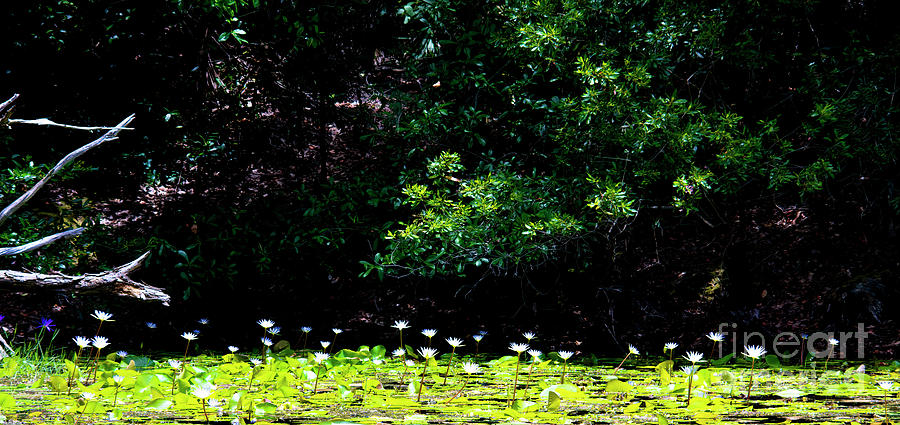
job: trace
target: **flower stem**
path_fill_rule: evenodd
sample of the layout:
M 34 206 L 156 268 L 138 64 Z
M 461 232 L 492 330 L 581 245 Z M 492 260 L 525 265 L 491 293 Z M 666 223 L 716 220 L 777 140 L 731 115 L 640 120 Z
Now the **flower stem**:
M 469 376 L 467 375 L 466 375 L 463 386 L 449 399 L 446 401 L 448 402 L 453 400 L 459 396 L 467 386 Z
M 321 364 L 320 367 L 320 372 L 316 374 L 316 378 L 314 386 L 314 395 L 317 391 L 317 385 L 319 378 L 320 374 L 323 373 Z
M 802 368 L 804 365 L 804 357 L 806 350 L 806 338 L 801 338 L 800 360 L 800 367 Z
M 103 323 L 103 321 L 101 321 L 95 333 L 94 338 L 95 338 L 98 336 Z M 92 346 L 90 351 L 89 354 L 89 358 L 93 356 L 94 352 L 94 349 L 97 347 Z
M 427 359 L 426 357 L 425 362 L 423 369 L 422 377 L 420 383 L 419 390 L 418 388 L 417 402 L 421 402 L 421 395 L 425 380 L 428 362 L 428 357 Z
M 692 384 L 693 370 L 693 366 L 689 375 L 689 380 L 687 392 L 687 406 L 689 406 L 691 398 L 692 388 Z
M 96 376 L 99 366 L 99 361 L 101 349 L 98 348 L 96 356 L 94 370 L 91 378 L 92 382 L 96 382 Z
M 531 362 L 529 369 L 528 376 L 528 380 L 524 381 L 526 382 L 525 392 L 526 394 L 526 398 L 527 400 L 527 395 L 530 388 L 530 383 L 532 379 L 532 375 L 534 363 L 534 361 Z
M 564 384 L 565 383 L 566 369 L 567 364 L 567 360 L 564 360 L 564 365 L 562 374 L 560 384 Z
M 450 372 L 450 369 L 455 351 L 455 347 L 453 347 L 451 352 L 451 356 L 448 363 L 445 373 L 444 379 L 442 385 L 446 385 L 446 382 Z
M 753 384 L 753 373 L 755 365 L 755 359 L 752 359 L 751 364 L 751 371 L 749 379 L 748 392 L 747 396 L 748 400 L 750 399 L 752 386 Z
M 513 388 L 513 392 L 512 397 L 509 403 L 510 407 L 512 406 L 516 399 L 517 382 L 519 369 L 519 359 L 522 353 L 518 353 L 520 354 L 517 354 L 517 359 L 515 375 Z
M 614 373 L 618 371 L 625 362 L 630 355 L 632 353 L 630 352 L 628 353 L 627 353 L 625 357 L 619 365 L 614 369 Z
M 404 362 L 404 369 L 399 378 L 400 387 L 402 387 L 402 384 L 404 381 L 406 373 L 407 373 L 408 367 L 405 361 Z
M 73 368 L 68 378 L 67 385 L 67 394 L 71 394 L 72 381 L 73 381 L 76 372 L 78 368 L 78 358 L 83 348 L 79 348 L 74 357 L 73 362 Z

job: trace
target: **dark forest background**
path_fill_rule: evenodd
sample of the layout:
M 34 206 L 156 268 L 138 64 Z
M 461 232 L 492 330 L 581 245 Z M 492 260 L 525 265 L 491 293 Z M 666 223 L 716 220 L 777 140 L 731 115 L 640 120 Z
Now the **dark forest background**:
M 0 244 L 11 247 L 80 224 L 89 228 L 83 236 L 28 254 L 0 259 L 4 269 L 86 273 L 123 264 L 148 249 L 153 253 L 139 279 L 167 289 L 175 301 L 171 307 L 77 294 L 3 294 L 6 319 L 27 323 L 50 313 L 74 336 L 95 307 L 116 314 L 118 339 L 143 333 L 146 319 L 160 323 L 158 344 L 174 343 L 203 316 L 211 320 L 199 347 L 213 349 L 254 340 L 253 323 L 260 318 L 274 318 L 288 341 L 297 339 L 301 324 L 314 327 L 312 338 L 330 339 L 332 327 L 346 328 L 343 343 L 371 343 L 393 334 L 393 320 L 408 319 L 414 328 L 437 327 L 443 336 L 464 336 L 487 329 L 486 347 L 499 351 L 520 331 L 535 330 L 548 347 L 619 353 L 629 342 L 652 350 L 667 340 L 696 341 L 723 322 L 762 332 L 854 331 L 861 321 L 871 333 L 869 355 L 893 355 L 898 343 L 898 165 L 897 76 L 900 40 L 890 1 L 766 1 L 407 0 L 305 1 L 245 0 L 36 1 L 4 2 L 0 30 L 0 85 L 4 98 L 20 93 L 14 118 L 45 118 L 78 125 L 112 125 L 135 112 L 134 130 L 84 157 L 0 230 Z M 15 125 L 0 132 L 0 196 L 7 205 L 68 152 L 96 136 L 58 128 Z

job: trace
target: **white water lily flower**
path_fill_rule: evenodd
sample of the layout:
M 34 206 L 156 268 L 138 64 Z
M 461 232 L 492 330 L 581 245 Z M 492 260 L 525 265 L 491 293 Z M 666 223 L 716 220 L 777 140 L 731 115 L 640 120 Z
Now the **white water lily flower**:
M 415 366 L 415 362 L 413 360 L 410 359 L 406 360 L 405 363 L 404 363 L 406 367 L 411 367 Z
M 305 333 L 309 333 L 312 329 L 311 327 L 307 326 L 303 326 L 302 328 L 301 326 L 301 331 Z
M 227 347 L 230 352 L 233 353 L 237 352 L 239 349 L 238 347 L 229 345 L 231 346 L 229 346 Z
M 535 333 L 531 332 L 525 332 L 522 334 L 524 338 L 530 342 L 535 336 Z
M 274 344 L 273 343 L 271 339 L 266 337 L 263 337 L 262 336 L 261 341 L 265 346 L 270 347 Z
M 250 358 L 249 360 L 254 366 L 258 366 L 262 364 L 263 363 L 261 359 L 255 358 Z
M 391 327 L 401 330 L 409 328 L 408 323 L 408 321 L 402 320 L 397 320 Z
M 745 350 L 742 354 L 753 359 L 758 359 L 766 354 L 766 350 L 761 346 L 745 346 L 744 349 Z
M 437 331 L 436 329 L 423 329 L 421 332 L 421 334 L 429 338 L 433 338 L 436 335 Z
M 894 382 L 890 381 L 878 381 L 877 384 L 879 387 L 886 391 L 891 390 L 894 384 Z
M 669 351 L 673 350 L 679 346 L 679 344 L 675 342 L 669 342 L 665 344 L 664 349 Z
M 831 346 L 837 346 L 839 343 L 838 339 L 830 338 L 829 337 L 828 342 Z
M 257 325 L 258 324 L 265 329 L 267 329 L 275 325 L 276 324 L 272 321 L 267 319 L 261 319 L 257 321 Z
M 181 361 L 174 359 L 169 359 L 168 362 L 169 366 L 173 369 L 177 369 L 181 367 L 182 363 Z
M 634 346 L 632 344 L 628 344 L 628 348 L 630 353 L 636 355 L 640 355 L 640 353 L 638 349 Z
M 392 351 L 392 355 L 395 357 L 400 357 L 406 354 L 406 351 L 402 348 L 398 348 Z
M 157 324 L 153 322 L 148 322 L 150 321 L 146 322 L 145 321 L 145 326 L 150 329 L 155 329 L 157 328 Z
M 95 394 L 91 392 L 82 392 L 81 395 L 85 400 L 93 400 L 95 397 L 96 399 L 96 394 Z
M 105 337 L 99 336 L 95 336 L 92 340 L 92 345 L 98 349 L 102 349 L 108 346 L 109 342 L 107 338 Z
M 109 321 L 115 321 L 110 318 L 112 318 L 112 314 L 104 312 L 99 310 L 95 310 L 93 314 L 91 314 L 91 316 L 102 322 Z
M 451 337 L 450 338 L 446 338 L 447 343 L 453 347 L 455 348 L 465 346 L 461 343 L 464 342 L 460 339 Z
M 117 384 L 121 384 L 124 381 L 125 377 L 121 375 L 115 375 L 112 377 L 113 381 Z
M 479 342 L 483 339 L 484 335 L 482 334 L 476 334 L 471 337 L 477 342 Z
M 703 359 L 703 354 L 698 352 L 688 351 L 684 357 L 683 358 L 693 363 L 702 362 L 703 362 L 702 357 Z
M 476 374 L 481 372 L 481 369 L 479 365 L 475 363 L 471 362 L 464 362 L 462 365 L 464 372 L 468 374 Z
M 528 350 L 529 348 L 528 344 L 514 343 L 509 344 L 509 349 L 520 354 Z
M 345 332 L 341 329 L 339 328 L 332 328 L 333 333 L 336 335 Z
M 191 387 L 191 394 L 200 399 L 205 399 L 211 396 L 216 387 L 214 385 L 204 382 L 202 382 L 199 384 Z
M 570 351 L 560 351 L 557 353 L 563 360 L 567 360 L 570 358 L 574 355 L 574 352 Z
M 709 339 L 715 342 L 722 342 L 724 339 L 724 334 L 717 332 L 710 332 L 705 336 Z
M 329 358 L 331 356 L 327 353 L 321 352 L 315 352 L 314 355 L 314 360 L 315 362 L 320 364 Z
M 267 328 L 267 332 L 272 335 L 277 335 L 280 333 L 281 329 L 280 327 L 274 326 L 268 329 Z
M 692 375 L 697 372 L 697 367 L 695 366 L 682 366 L 681 368 L 682 372 L 686 374 L 687 375 Z
M 128 356 L 128 353 L 125 351 L 118 351 L 115 353 L 118 357 L 123 358 L 124 358 Z
M 91 345 L 91 340 L 85 337 L 81 336 L 76 336 L 78 337 L 73 338 L 73 340 L 78 347 L 83 348 L 81 349 L 86 348 Z
M 181 334 L 181 337 L 189 341 L 191 341 L 196 340 L 198 335 L 196 333 L 192 332 L 185 332 Z
M 437 353 L 437 350 L 433 348 L 427 347 L 420 347 L 418 351 L 419 354 L 426 359 L 435 357 Z
M 208 318 L 200 318 L 199 320 L 198 318 L 198 323 L 202 325 L 207 325 L 209 322 Z
M 331 342 L 329 341 L 320 341 L 320 345 L 321 345 L 323 349 L 327 349 L 331 344 Z

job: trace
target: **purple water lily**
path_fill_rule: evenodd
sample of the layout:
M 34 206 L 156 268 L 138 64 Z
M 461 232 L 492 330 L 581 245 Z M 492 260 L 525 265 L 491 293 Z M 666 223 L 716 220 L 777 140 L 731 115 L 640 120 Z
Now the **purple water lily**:
M 53 324 L 53 320 L 48 318 L 41 318 L 41 323 L 40 327 L 48 331 L 48 332 L 52 332 L 53 330 L 52 328 L 56 326 L 54 325 Z

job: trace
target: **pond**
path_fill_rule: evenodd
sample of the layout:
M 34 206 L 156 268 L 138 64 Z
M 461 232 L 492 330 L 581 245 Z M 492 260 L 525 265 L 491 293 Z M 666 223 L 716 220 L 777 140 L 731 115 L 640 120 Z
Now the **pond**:
M 699 361 L 692 370 L 689 359 L 631 357 L 617 370 L 622 359 L 603 359 L 584 354 L 565 360 L 557 353 L 520 353 L 508 356 L 465 355 L 436 355 L 410 348 L 389 354 L 383 346 L 362 346 L 355 350 L 340 350 L 332 355 L 286 349 L 267 355 L 265 361 L 238 353 L 154 359 L 140 356 L 110 354 L 101 359 L 34 362 L 23 357 L 4 358 L 0 371 L 0 422 L 28 424 L 49 423 L 281 423 L 438 424 L 493 423 L 606 424 L 649 423 L 714 424 L 823 423 L 844 424 L 883 423 L 886 417 L 897 418 L 897 382 L 900 362 L 847 363 L 833 360 L 827 372 L 822 364 L 801 368 L 783 365 L 772 355 L 753 362 L 730 356 L 709 363 Z

